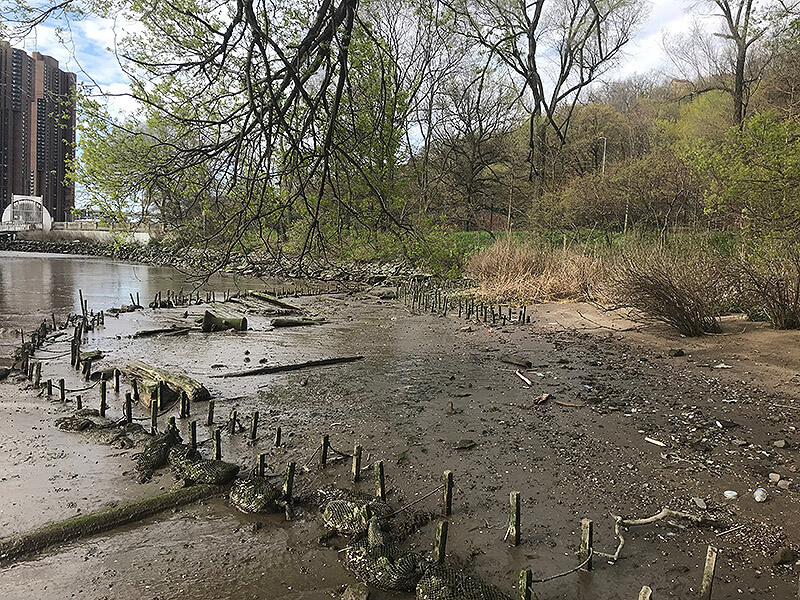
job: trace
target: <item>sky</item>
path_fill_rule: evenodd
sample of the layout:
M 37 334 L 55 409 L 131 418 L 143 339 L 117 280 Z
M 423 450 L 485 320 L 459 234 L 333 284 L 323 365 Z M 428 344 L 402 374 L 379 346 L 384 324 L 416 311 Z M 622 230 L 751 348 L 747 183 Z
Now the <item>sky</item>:
M 22 43 L 14 44 L 30 52 L 37 51 L 55 57 L 63 68 L 77 73 L 79 80 L 97 83 L 106 93 L 118 95 L 109 101 L 113 111 L 118 114 L 136 114 L 136 103 L 123 95 L 129 90 L 127 80 L 113 52 L 115 39 L 136 24 L 99 18 L 89 18 L 85 20 L 71 23 L 69 29 L 61 34 L 57 33 L 56 24 L 48 24 L 41 26 Z M 619 64 L 609 75 L 616 78 L 653 72 L 669 75 L 672 68 L 663 47 L 664 36 L 688 31 L 693 19 L 686 10 L 693 4 L 692 0 L 651 0 L 635 38 L 629 43 Z

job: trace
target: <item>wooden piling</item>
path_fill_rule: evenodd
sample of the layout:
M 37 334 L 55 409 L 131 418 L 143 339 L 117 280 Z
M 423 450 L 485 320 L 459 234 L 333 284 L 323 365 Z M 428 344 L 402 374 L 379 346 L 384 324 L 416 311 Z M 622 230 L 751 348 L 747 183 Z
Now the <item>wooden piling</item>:
M 60 401 L 64 402 L 66 399 L 66 394 L 65 381 L 62 377 L 58 382 L 59 386 L 59 397 Z
M 264 477 L 266 472 L 266 453 L 259 453 L 258 457 L 257 470 L 257 475 L 260 477 Z
M 155 400 L 151 400 L 150 406 L 151 412 L 151 434 L 155 435 L 157 432 L 158 407 L 158 402 L 154 399 Z
M 386 495 L 385 492 L 385 483 L 384 466 L 383 461 L 377 461 L 374 465 L 374 472 L 376 488 L 376 496 L 381 502 L 385 502 Z
M 579 556 L 580 563 L 586 563 L 582 570 L 587 571 L 592 571 L 592 556 L 593 530 L 593 524 L 592 520 L 586 518 L 581 520 L 581 538 Z
M 250 440 L 251 442 L 256 440 L 259 417 L 259 411 L 254 411 L 252 415 L 251 421 L 250 432 Z
M 214 431 L 213 438 L 213 456 L 215 460 L 221 460 L 221 428 L 217 427 Z
M 321 437 L 321 444 L 320 465 L 323 469 L 326 466 L 329 446 L 329 435 L 324 433 Z
M 193 450 L 196 450 L 197 446 L 197 422 L 198 421 L 194 420 L 190 422 L 189 432 L 190 434 L 190 445 Z
M 125 392 L 125 417 L 126 423 L 131 424 L 133 419 L 132 416 L 132 403 L 133 405 L 131 394 L 130 392 Z
M 120 389 L 120 376 L 121 372 L 118 368 L 114 368 L 114 391 L 115 393 L 119 393 Z
M 443 515 L 446 517 L 452 515 L 452 504 L 453 482 L 453 473 L 449 470 L 445 470 L 443 473 L 444 484 L 443 501 Z
M 446 553 L 446 549 L 448 529 L 448 521 L 443 520 L 438 523 L 433 558 L 435 563 L 440 565 L 444 563 Z
M 509 500 L 510 504 L 508 535 L 511 545 L 518 546 L 520 542 L 520 518 L 521 514 L 520 503 L 520 491 L 514 491 L 510 493 Z
M 212 426 L 214 422 L 214 404 L 215 404 L 214 400 L 208 400 L 208 408 L 207 419 L 206 426 Z
M 281 435 L 282 431 L 280 426 L 279 425 L 276 429 L 274 441 L 274 446 L 276 447 L 280 447 L 281 443 Z
M 82 399 L 81 395 L 77 395 L 76 398 L 76 408 L 77 410 L 81 410 L 82 408 Z
M 355 443 L 353 452 L 352 469 L 352 480 L 355 484 L 360 480 L 360 476 L 362 455 L 362 446 Z
M 532 585 L 532 573 L 531 569 L 522 569 L 519 577 L 518 594 L 519 600 L 534 600 L 531 587 Z
M 283 487 L 283 496 L 285 500 L 289 501 L 292 497 L 293 482 L 296 465 L 296 462 L 288 462 L 286 470 Z
M 40 387 L 41 381 L 41 362 L 37 362 L 35 366 L 33 383 L 36 388 Z
M 105 415 L 106 407 L 107 387 L 107 383 L 105 379 L 101 379 L 100 384 L 100 400 L 99 415 L 103 418 Z
M 713 583 L 715 572 L 717 555 L 718 550 L 709 545 L 707 549 L 707 553 L 701 585 L 699 597 L 700 600 L 711 600 Z
M 134 378 L 131 380 L 131 384 L 132 394 L 134 402 L 138 404 L 140 401 L 140 397 L 139 393 L 137 380 Z
M 236 409 L 232 409 L 229 417 L 228 428 L 228 432 L 232 435 L 236 433 L 236 424 L 238 416 Z

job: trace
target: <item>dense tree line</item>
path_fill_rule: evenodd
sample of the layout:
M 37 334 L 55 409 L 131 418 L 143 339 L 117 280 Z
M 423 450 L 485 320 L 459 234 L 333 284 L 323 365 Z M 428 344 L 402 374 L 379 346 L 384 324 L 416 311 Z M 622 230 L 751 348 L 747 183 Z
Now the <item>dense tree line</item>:
M 178 240 L 221 250 L 258 249 L 297 259 L 366 247 L 404 251 L 416 257 L 429 253 L 430 234 L 451 229 L 594 229 L 608 236 L 644 228 L 664 239 L 676 228 L 742 228 L 788 241 L 800 215 L 797 198 L 797 128 L 800 34 L 794 6 L 782 1 L 710 0 L 693 5 L 699 23 L 690 34 L 669 41 L 675 77 L 642 76 L 616 81 L 612 73 L 642 18 L 641 0 L 441 0 L 435 4 L 416 0 L 236 0 L 127 1 L 67 0 L 54 4 L 19 4 L 4 15 L 8 35 L 21 35 L 48 19 L 62 22 L 96 15 L 139 23 L 119 38 L 116 52 L 142 111 L 125 119 L 111 114 L 98 90 L 86 85 L 81 100 L 81 154 L 73 169 L 76 180 L 108 216 L 137 214 L 162 221 Z

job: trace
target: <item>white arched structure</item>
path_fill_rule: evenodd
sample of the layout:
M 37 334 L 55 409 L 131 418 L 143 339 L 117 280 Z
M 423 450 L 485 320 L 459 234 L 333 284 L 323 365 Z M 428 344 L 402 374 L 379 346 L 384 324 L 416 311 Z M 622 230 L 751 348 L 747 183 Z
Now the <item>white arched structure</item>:
M 11 203 L 4 209 L 1 220 L 3 224 L 8 224 L 4 228 L 12 228 L 20 230 L 31 229 L 41 230 L 45 232 L 51 231 L 53 220 L 48 210 L 43 206 L 41 197 L 35 196 L 29 196 L 13 195 Z

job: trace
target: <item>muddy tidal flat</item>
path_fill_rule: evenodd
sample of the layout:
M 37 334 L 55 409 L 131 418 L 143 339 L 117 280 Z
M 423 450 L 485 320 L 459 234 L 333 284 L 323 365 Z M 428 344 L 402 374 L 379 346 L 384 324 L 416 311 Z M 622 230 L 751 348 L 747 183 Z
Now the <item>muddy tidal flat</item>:
M 635 600 L 644 584 L 653 588 L 653 598 L 692 598 L 698 593 L 708 546 L 719 549 L 712 598 L 790 599 L 797 594 L 800 524 L 797 417 L 800 412 L 797 335 L 729 321 L 724 336 L 689 342 L 658 326 L 645 326 L 580 305 L 529 306 L 530 324 L 497 325 L 412 310 L 385 287 L 358 292 L 287 298 L 317 324 L 273 329 L 272 317 L 232 306 L 247 316 L 249 330 L 132 337 L 139 330 L 195 327 L 207 304 L 123 312 L 87 334 L 81 349 L 103 352 L 93 369 L 121 368 L 134 359 L 188 375 L 207 387 L 215 404 L 214 424 L 207 426 L 207 402 L 192 403 L 189 416 L 181 418 L 177 404 L 159 413 L 161 427 L 173 416 L 185 441 L 195 419 L 200 452 L 211 458 L 213 430 L 221 426 L 221 458 L 240 465 L 243 477 L 266 455 L 266 471 L 280 477 L 288 462 L 296 462 L 295 495 L 302 500 L 318 488 L 337 486 L 375 493 L 371 464 L 383 460 L 388 504 L 430 514 L 402 543 L 408 548 L 430 552 L 442 511 L 441 486 L 445 469 L 455 478 L 446 556 L 516 599 L 520 569 L 530 568 L 536 581 L 576 567 L 582 518 L 594 521 L 594 568 L 533 585 L 539 600 Z M 338 598 L 356 579 L 342 566 L 340 550 L 348 541 L 327 539 L 318 507 L 298 500 L 291 522 L 282 514 L 247 516 L 219 497 L 184 506 L 140 521 L 0 564 L 0 599 L 159 599 L 280 598 L 288 600 Z M 140 484 L 133 473 L 137 448 L 113 448 L 53 427 L 54 420 L 74 410 L 78 393 L 85 408 L 99 405 L 99 391 L 70 366 L 70 330 L 38 351 L 43 381 L 65 378 L 66 402 L 14 375 L 0 389 L 0 537 L 9 538 L 45 524 L 172 490 L 177 482 L 167 467 Z M 631 520 L 653 516 L 666 507 L 701 519 L 668 518 L 622 530 L 625 542 L 617 561 L 602 557 L 618 549 L 612 514 Z M 352 355 L 365 357 L 355 362 L 233 378 L 218 376 L 251 369 Z M 510 492 L 520 492 L 521 534 L 517 547 L 506 538 Z M 129 382 L 123 376 L 119 393 L 109 391 L 107 417 L 120 419 Z M 349 456 L 355 444 L 362 445 L 364 477 L 353 485 Z M 322 469 L 318 453 L 321 435 L 329 435 L 331 461 Z M 413 599 L 413 594 L 370 589 L 373 599 Z M 250 441 L 249 425 L 254 410 L 261 416 L 256 441 Z M 136 405 L 134 420 L 149 426 L 149 410 Z M 233 410 L 241 424 L 232 434 L 225 429 Z M 757 487 L 768 492 L 765 503 L 753 499 Z M 277 427 L 283 432 L 279 447 L 273 443 Z M 108 310 L 88 297 L 90 308 Z

